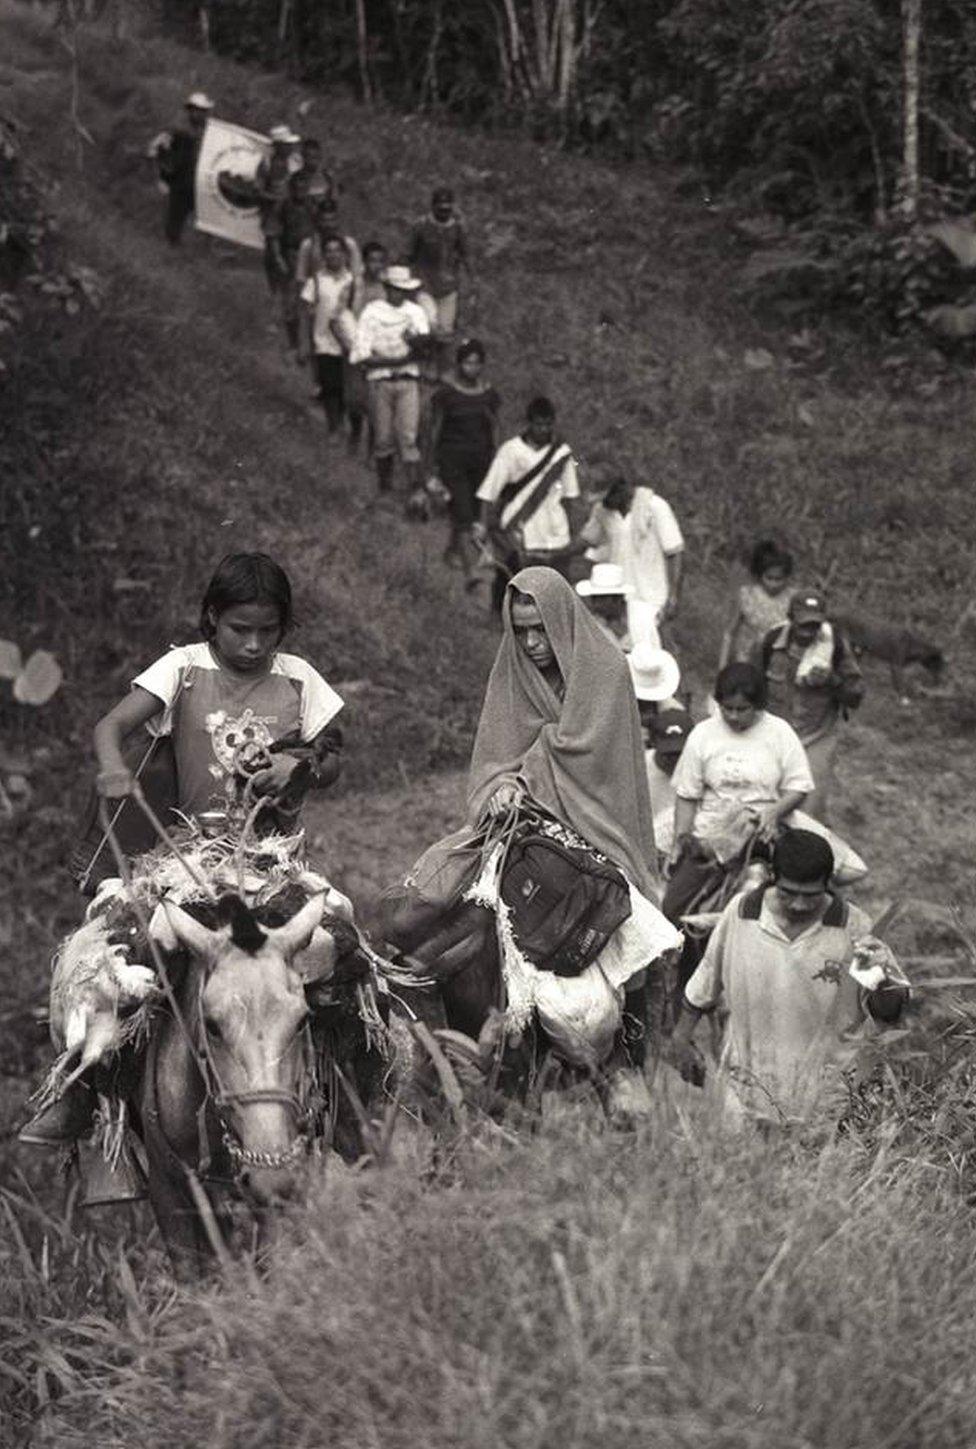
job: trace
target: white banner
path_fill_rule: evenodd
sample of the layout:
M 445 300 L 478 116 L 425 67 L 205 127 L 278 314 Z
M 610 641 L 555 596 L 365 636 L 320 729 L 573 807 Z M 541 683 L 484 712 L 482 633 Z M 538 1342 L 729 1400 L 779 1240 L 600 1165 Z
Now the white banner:
M 238 125 L 210 117 L 207 122 L 201 144 L 196 173 L 195 224 L 198 229 L 248 247 L 263 249 L 264 241 L 261 229 L 254 178 L 258 162 L 270 153 L 270 141 L 265 137 Z

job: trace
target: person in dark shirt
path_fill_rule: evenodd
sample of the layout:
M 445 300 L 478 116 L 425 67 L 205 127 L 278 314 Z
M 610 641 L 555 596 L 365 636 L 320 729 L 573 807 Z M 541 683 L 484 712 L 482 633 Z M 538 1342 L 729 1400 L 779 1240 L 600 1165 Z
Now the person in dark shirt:
M 434 471 L 450 494 L 450 535 L 444 559 L 457 559 L 464 573 L 466 587 L 473 587 L 476 581 L 474 570 L 475 554 L 471 530 L 478 516 L 477 490 L 489 468 L 497 446 L 497 423 L 500 404 L 499 393 L 482 378 L 486 357 L 484 345 L 478 339 L 469 339 L 461 344 L 456 353 L 456 370 L 443 381 L 433 395 L 428 438 L 428 471 Z
M 300 294 L 303 283 L 298 279 L 297 260 L 303 242 L 315 232 L 315 215 L 313 203 L 308 191 L 309 181 L 307 173 L 303 170 L 297 172 L 291 177 L 286 198 L 281 204 L 279 220 L 280 232 L 278 240 L 283 277 L 280 293 L 284 326 L 289 347 L 297 354 L 299 348 L 300 310 Z
M 843 722 L 862 702 L 865 687 L 862 673 L 851 645 L 841 629 L 830 621 L 826 598 L 819 589 L 798 589 L 789 601 L 787 622 L 769 630 L 754 649 L 753 662 L 765 678 L 769 710 L 791 723 L 805 748 L 816 787 L 803 808 L 817 819 L 828 824 L 829 797 L 835 782 L 836 755 Z M 809 651 L 817 645 L 826 656 L 810 662 Z
M 167 202 L 164 220 L 164 232 L 167 240 L 173 247 L 180 243 L 185 224 L 195 209 L 195 177 L 201 142 L 208 117 L 213 108 L 213 101 L 202 92 L 194 92 L 185 101 L 186 125 L 158 135 L 151 144 L 150 153 L 156 163 L 160 179 L 167 188 Z
M 308 188 L 307 193 L 312 202 L 316 203 L 327 197 L 333 197 L 335 188 L 331 174 L 324 168 L 321 143 L 315 137 L 304 137 L 301 143 L 300 152 L 302 163 L 301 171 L 296 174 L 305 176 Z
M 447 187 L 440 187 L 433 191 L 430 212 L 413 226 L 408 247 L 407 258 L 433 302 L 436 314 L 432 319 L 432 329 L 441 342 L 440 350 L 442 366 L 446 368 L 450 355 L 450 346 L 458 325 L 459 295 L 462 273 L 471 276 L 465 228 L 456 208 L 453 191 Z

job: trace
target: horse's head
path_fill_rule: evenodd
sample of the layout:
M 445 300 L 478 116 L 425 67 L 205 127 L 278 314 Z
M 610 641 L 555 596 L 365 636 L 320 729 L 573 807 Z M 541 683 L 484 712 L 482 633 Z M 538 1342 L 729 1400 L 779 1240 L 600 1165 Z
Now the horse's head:
M 218 1110 L 226 1127 L 241 1186 L 261 1204 L 292 1192 L 303 1153 L 301 1089 L 304 1057 L 301 1029 L 308 1011 L 305 995 L 306 983 L 328 972 L 335 963 L 335 944 L 321 925 L 325 896 L 319 893 L 279 928 L 262 927 L 238 896 L 225 896 L 220 903 L 218 929 L 208 928 L 176 904 L 164 901 L 165 917 L 175 937 L 204 966 L 199 999 L 199 1045 L 210 1062 Z

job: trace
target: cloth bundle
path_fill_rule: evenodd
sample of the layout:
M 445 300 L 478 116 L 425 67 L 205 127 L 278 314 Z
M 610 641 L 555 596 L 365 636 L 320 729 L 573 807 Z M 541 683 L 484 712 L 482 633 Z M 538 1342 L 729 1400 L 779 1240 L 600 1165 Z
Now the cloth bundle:
M 633 885 L 629 885 L 630 913 L 610 938 L 596 960 L 575 976 L 563 977 L 534 966 L 521 951 L 512 930 L 511 911 L 501 898 L 500 880 L 504 849 L 500 843 L 489 856 L 481 875 L 465 897 L 495 912 L 507 1003 L 506 1026 L 513 1031 L 525 1030 L 535 1013 L 556 1054 L 572 1065 L 595 1071 L 608 1057 L 622 1023 L 625 982 L 669 951 L 680 948 L 682 936 Z

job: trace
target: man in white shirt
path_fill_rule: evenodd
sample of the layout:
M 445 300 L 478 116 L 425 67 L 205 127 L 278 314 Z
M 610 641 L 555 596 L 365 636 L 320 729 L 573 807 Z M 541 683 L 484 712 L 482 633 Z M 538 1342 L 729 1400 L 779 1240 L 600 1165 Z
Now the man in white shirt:
M 431 333 L 427 315 L 414 298 L 421 285 L 405 265 L 391 265 L 381 274 L 387 296 L 367 304 L 359 316 L 349 362 L 364 365 L 367 379 L 379 492 L 387 492 L 391 489 L 395 451 L 399 454 L 411 490 L 420 483 L 420 452 L 417 441 L 420 417 L 420 370 L 417 341 Z
M 499 614 L 508 578 L 526 564 L 544 564 L 563 571 L 570 558 L 583 547 L 574 541 L 574 531 L 579 525 L 580 490 L 575 463 L 569 445 L 555 438 L 555 408 L 548 398 L 539 396 L 529 402 L 524 430 L 501 445 L 476 495 L 482 506 L 479 524 L 481 535 L 491 540 L 495 548 L 496 571 L 492 600 L 495 612 Z
M 830 844 L 817 834 L 791 829 L 779 838 L 773 852 L 774 884 L 734 897 L 724 909 L 700 964 L 686 985 L 681 1015 L 671 1038 L 671 1058 L 685 1079 L 702 1085 L 706 1064 L 691 1038 L 700 1016 L 721 1003 L 728 1017 L 718 1075 L 724 1103 L 736 1122 L 744 1117 L 779 1126 L 806 1120 L 818 1106 L 828 1108 L 842 1087 L 841 1073 L 854 1062 L 872 1023 L 895 1024 L 910 995 L 905 977 L 888 950 L 872 936 L 869 918 L 861 909 L 834 895 L 829 887 L 835 864 Z M 858 968 L 864 959 L 883 963 L 872 972 Z
M 594 507 L 581 535 L 590 548 L 589 555 L 594 561 L 618 564 L 630 591 L 628 599 L 628 624 L 632 638 L 660 646 L 659 625 L 674 617 L 679 603 L 683 559 L 684 539 L 670 503 L 647 486 L 637 486 L 620 477 L 614 481 Z

